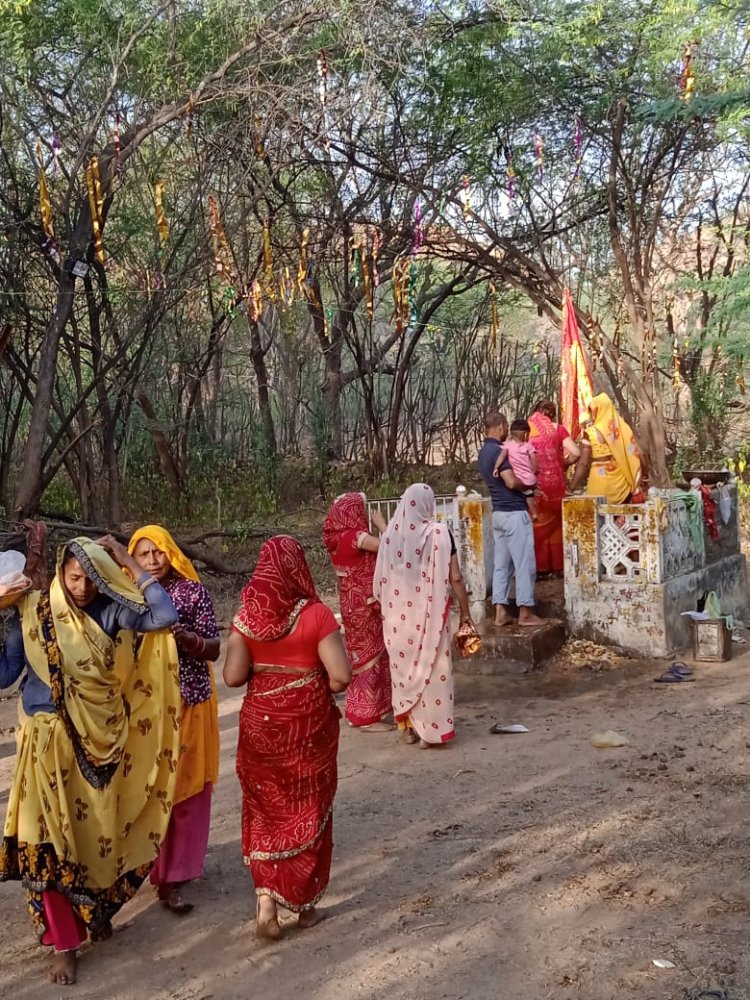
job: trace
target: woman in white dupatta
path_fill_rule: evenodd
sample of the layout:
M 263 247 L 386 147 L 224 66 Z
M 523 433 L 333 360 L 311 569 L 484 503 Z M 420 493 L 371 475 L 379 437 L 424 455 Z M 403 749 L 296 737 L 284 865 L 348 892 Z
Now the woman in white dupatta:
M 455 737 L 451 639 L 449 618 L 452 589 L 458 599 L 462 623 L 470 622 L 468 597 L 458 562 L 454 542 L 448 527 L 435 520 L 435 494 L 427 484 L 417 483 L 407 488 L 381 540 L 374 576 L 374 596 L 379 600 L 383 614 L 385 644 L 389 654 L 394 714 L 406 741 L 426 747 L 445 745 Z

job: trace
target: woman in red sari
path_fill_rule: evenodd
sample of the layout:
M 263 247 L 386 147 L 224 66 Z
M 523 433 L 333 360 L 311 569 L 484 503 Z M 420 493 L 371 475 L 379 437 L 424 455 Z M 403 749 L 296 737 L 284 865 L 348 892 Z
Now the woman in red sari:
M 362 493 L 347 493 L 338 497 L 331 506 L 323 525 L 323 541 L 330 555 L 338 581 L 340 605 L 346 645 L 352 667 L 352 679 L 346 694 L 345 716 L 351 726 L 371 731 L 389 731 L 396 727 L 385 718 L 392 712 L 389 657 L 385 646 L 380 605 L 373 595 L 373 579 L 379 540 L 370 533 L 365 501 Z M 387 527 L 379 513 L 373 519 L 381 534 Z
M 243 794 L 242 823 L 243 858 L 252 873 L 257 899 L 257 936 L 276 940 L 283 935 L 278 921 L 277 904 L 299 914 L 298 927 L 305 928 L 317 923 L 316 905 L 328 886 L 333 845 L 332 810 L 337 781 L 337 758 L 340 714 L 331 693 L 345 690 L 350 678 L 350 667 L 335 617 L 317 596 L 301 543 L 289 536 L 276 536 L 262 545 L 256 569 L 242 593 L 241 606 L 233 621 L 223 675 L 228 687 L 248 686 L 240 713 L 236 767 Z
M 537 478 L 538 492 L 536 497 L 537 517 L 533 525 L 537 573 L 558 573 L 563 571 L 563 547 L 562 502 L 567 490 L 565 467 L 575 464 L 580 457 L 580 450 L 566 429 L 556 422 L 556 409 L 554 403 L 541 400 L 528 420 L 531 428 L 529 442 L 535 448 L 538 466 Z

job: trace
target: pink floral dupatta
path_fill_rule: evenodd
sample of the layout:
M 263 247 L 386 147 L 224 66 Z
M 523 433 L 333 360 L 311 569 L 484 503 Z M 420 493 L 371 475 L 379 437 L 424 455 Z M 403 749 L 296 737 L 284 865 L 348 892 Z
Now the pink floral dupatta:
M 451 547 L 448 529 L 435 520 L 435 499 L 433 490 L 427 484 L 419 483 L 407 488 L 381 541 L 374 576 L 374 596 L 380 601 L 384 623 L 384 635 L 390 658 L 393 706 L 397 718 L 403 719 L 416 707 L 427 708 L 423 695 L 436 668 L 439 681 L 450 673 L 450 642 L 446 643 L 450 596 L 450 569 Z M 428 726 L 436 731 L 431 741 L 445 741 L 453 736 L 452 704 L 443 705 L 438 701 L 439 716 L 446 716 L 446 722 L 431 721 Z

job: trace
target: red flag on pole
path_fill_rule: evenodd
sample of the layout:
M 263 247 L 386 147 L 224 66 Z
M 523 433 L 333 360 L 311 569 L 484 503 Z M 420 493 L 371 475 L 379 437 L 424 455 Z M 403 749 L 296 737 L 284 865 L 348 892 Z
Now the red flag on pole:
M 560 362 L 560 422 L 570 433 L 574 440 L 579 437 L 582 424 L 588 423 L 588 407 L 593 395 L 593 390 L 590 366 L 582 345 L 575 310 L 569 289 L 565 288 L 563 294 L 563 311 L 562 338 Z

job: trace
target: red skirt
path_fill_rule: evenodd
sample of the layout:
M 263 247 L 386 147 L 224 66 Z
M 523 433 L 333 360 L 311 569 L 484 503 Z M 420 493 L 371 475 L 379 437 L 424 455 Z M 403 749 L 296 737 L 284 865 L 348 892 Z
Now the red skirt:
M 257 894 L 269 894 L 285 908 L 298 912 L 313 908 L 327 889 L 333 848 L 332 811 L 337 782 L 337 759 L 340 713 L 335 705 L 324 672 L 317 670 L 303 676 L 268 671 L 254 675 L 240 711 L 236 767 L 243 794 L 242 819 L 243 860 L 250 869 Z

